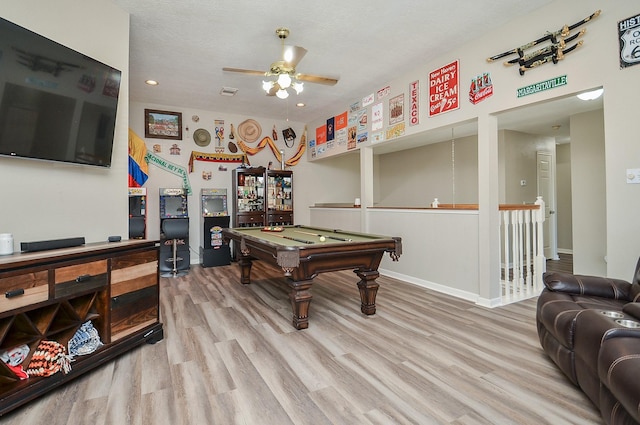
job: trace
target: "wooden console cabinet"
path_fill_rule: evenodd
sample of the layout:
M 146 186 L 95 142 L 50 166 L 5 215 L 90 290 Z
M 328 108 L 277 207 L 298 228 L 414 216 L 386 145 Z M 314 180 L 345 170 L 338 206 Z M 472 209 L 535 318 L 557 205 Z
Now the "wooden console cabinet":
M 155 343 L 163 338 L 163 329 L 159 319 L 158 241 L 130 240 L 121 242 L 88 244 L 78 247 L 0 256 L 0 352 L 25 344 L 29 346 L 30 353 L 22 365 L 25 371 L 35 349 L 42 340 L 54 340 L 65 346 L 82 324 L 90 320 L 97 330 L 104 345 L 90 355 L 74 357 L 69 374 L 60 372 L 48 377 L 30 377 L 22 381 L 0 360 L 0 415 L 4 414 L 143 343 Z

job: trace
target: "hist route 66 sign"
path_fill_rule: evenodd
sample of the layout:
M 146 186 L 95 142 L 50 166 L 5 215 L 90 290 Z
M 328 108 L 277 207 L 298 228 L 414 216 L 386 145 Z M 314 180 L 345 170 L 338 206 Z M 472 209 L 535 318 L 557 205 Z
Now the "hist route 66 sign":
M 640 14 L 618 22 L 618 30 L 620 42 L 620 69 L 630 66 L 640 64 Z

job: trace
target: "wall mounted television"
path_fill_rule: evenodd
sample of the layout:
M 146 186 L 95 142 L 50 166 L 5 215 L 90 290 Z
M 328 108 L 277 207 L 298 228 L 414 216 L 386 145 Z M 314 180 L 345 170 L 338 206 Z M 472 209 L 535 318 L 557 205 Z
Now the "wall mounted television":
M 114 68 L 0 17 L 0 155 L 107 167 L 111 165 L 118 97 L 122 72 Z

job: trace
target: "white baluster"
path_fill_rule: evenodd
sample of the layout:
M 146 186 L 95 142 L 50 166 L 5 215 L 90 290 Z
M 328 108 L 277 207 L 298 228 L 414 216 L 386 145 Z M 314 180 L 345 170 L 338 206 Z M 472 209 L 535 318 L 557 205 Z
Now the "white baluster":
M 535 204 L 539 206 L 538 210 L 536 212 L 536 220 L 538 237 L 537 241 L 536 260 L 534 266 L 534 280 L 536 293 L 542 290 L 543 285 L 542 281 L 542 277 L 546 269 L 546 263 L 544 255 L 544 237 L 543 226 L 545 219 L 545 203 L 541 196 L 538 196 Z
M 517 211 L 513 210 L 515 211 L 511 211 L 512 215 L 511 219 L 512 239 L 512 272 L 513 270 L 512 279 L 512 287 L 513 295 L 515 296 L 517 292 L 517 288 L 516 285 L 519 274 L 518 262 L 519 242 L 518 222 Z
M 510 299 L 511 291 L 510 285 L 509 266 L 509 254 L 511 247 L 509 236 L 510 222 L 510 211 L 503 211 L 502 214 L 504 224 L 503 228 L 504 246 L 504 284 L 505 296 Z
M 526 278 L 525 283 L 527 291 L 527 295 L 530 295 L 531 291 L 532 280 L 531 276 L 532 272 L 531 243 L 531 231 L 532 219 L 531 221 L 532 211 L 527 209 L 524 213 L 524 224 L 526 235 L 526 243 L 524 247 L 525 248 L 526 260 L 525 264 L 526 270 Z

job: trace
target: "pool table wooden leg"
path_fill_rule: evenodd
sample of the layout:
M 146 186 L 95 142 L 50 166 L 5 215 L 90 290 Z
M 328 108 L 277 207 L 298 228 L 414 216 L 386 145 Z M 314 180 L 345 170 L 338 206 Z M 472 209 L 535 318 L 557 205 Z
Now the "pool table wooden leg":
M 360 292 L 361 304 L 361 312 L 366 315 L 373 315 L 376 311 L 376 306 L 375 302 L 379 285 L 375 280 L 379 276 L 379 272 L 376 270 L 353 270 L 361 279 L 358 283 L 358 287 Z
M 295 281 L 291 279 L 287 279 L 291 289 L 290 294 L 290 299 L 293 312 L 292 323 L 295 328 L 299 330 L 308 328 L 309 324 L 308 316 L 309 308 L 312 298 L 311 289 L 312 280 Z
M 241 269 L 241 284 L 250 284 L 250 277 L 252 264 L 252 260 L 249 256 L 241 255 L 238 261 L 238 263 Z

